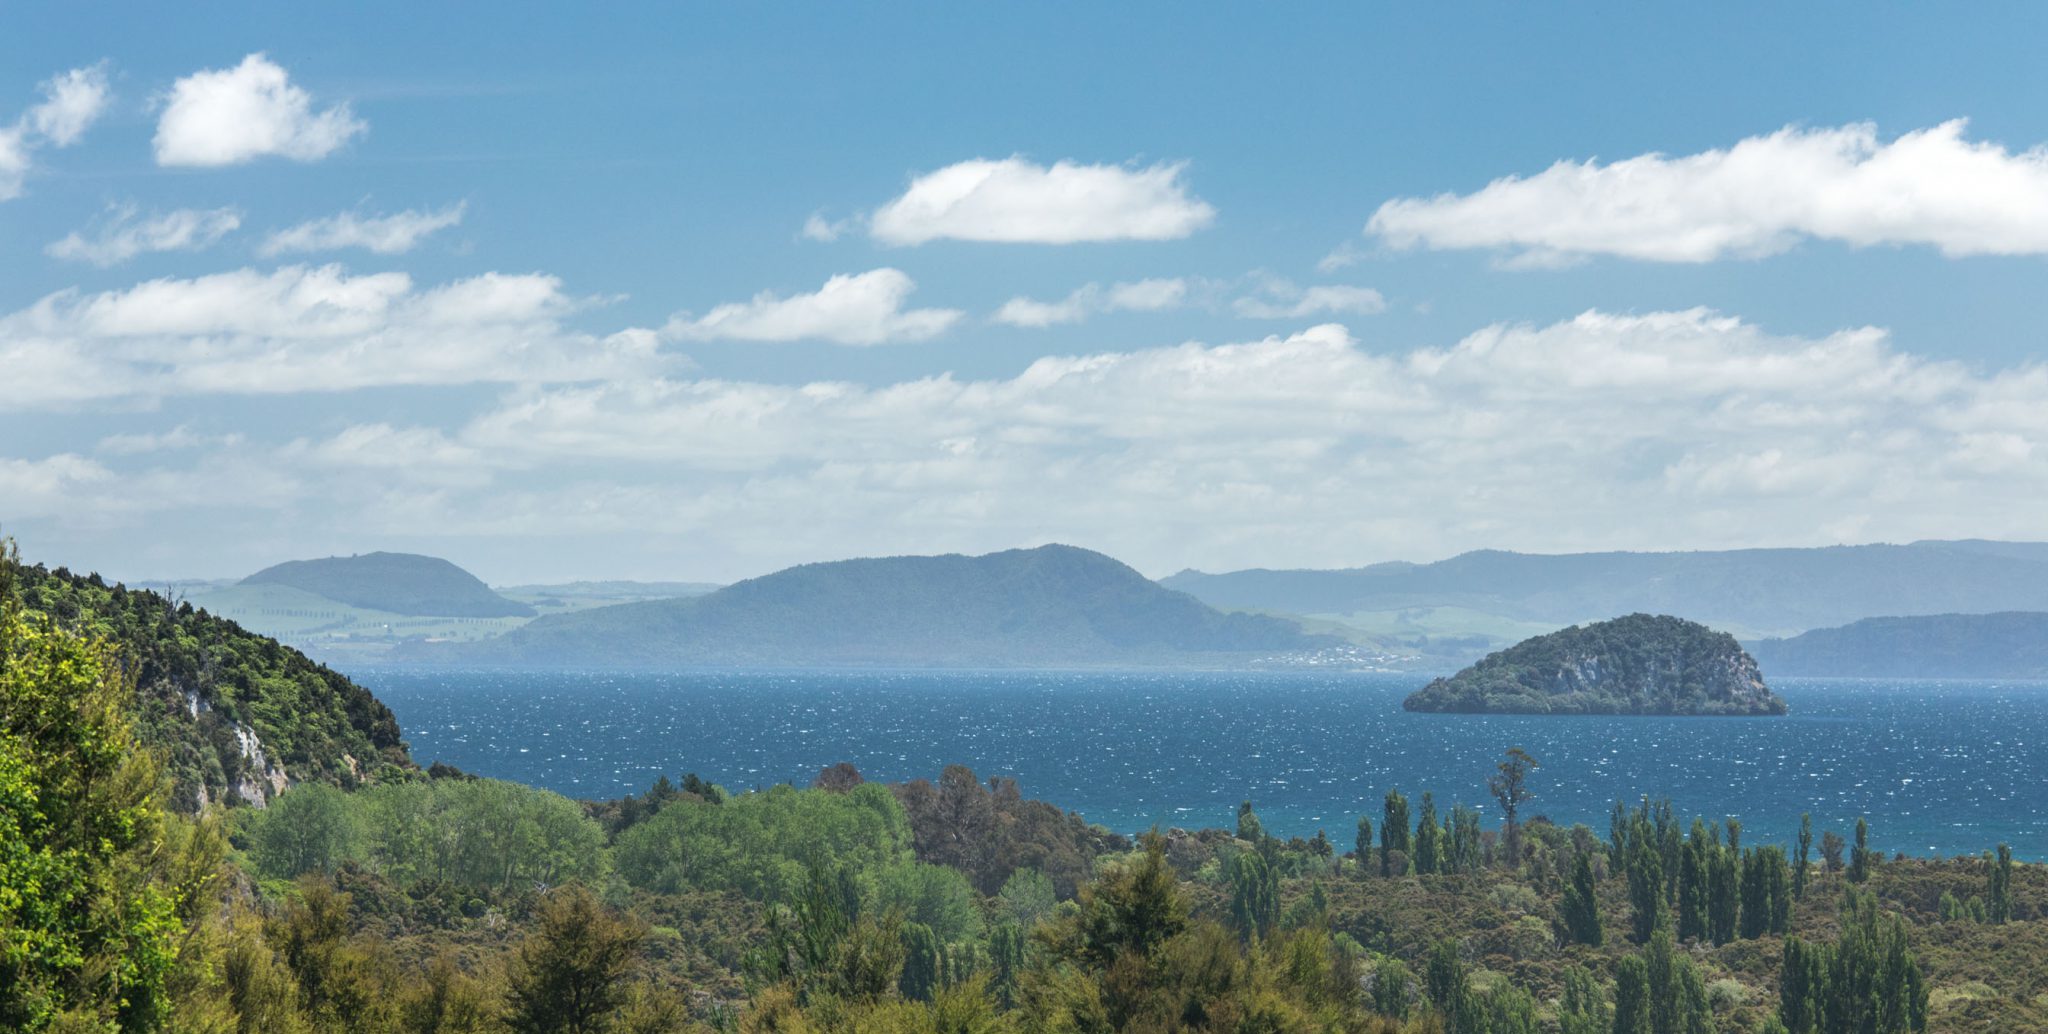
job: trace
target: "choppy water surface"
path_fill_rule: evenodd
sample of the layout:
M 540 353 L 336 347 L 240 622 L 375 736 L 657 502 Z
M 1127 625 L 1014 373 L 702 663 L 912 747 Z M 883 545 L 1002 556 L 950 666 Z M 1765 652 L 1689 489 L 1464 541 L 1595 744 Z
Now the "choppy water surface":
M 1115 829 L 1232 824 L 1237 801 L 1251 798 L 1271 831 L 1352 841 L 1357 814 L 1375 816 L 1386 788 L 1435 792 L 1440 805 L 1486 802 L 1484 780 L 1503 748 L 1518 744 L 1540 758 L 1538 810 L 1561 822 L 1584 821 L 1603 832 L 1616 797 L 1668 796 L 1685 812 L 1740 817 L 1748 840 L 1786 841 L 1806 810 L 1820 827 L 1847 830 L 1859 813 L 1871 816 L 1874 846 L 1912 854 L 1974 852 L 2004 840 L 2027 859 L 2048 857 L 2048 682 L 1776 680 L 1794 713 L 1788 718 L 1621 718 L 1422 715 L 1401 712 L 1400 699 L 1423 681 L 1413 676 L 1340 673 L 688 673 L 664 675 L 374 671 L 359 678 L 394 709 L 417 758 L 593 799 L 640 791 L 661 774 L 695 772 L 735 790 L 808 779 L 827 763 L 850 761 L 872 780 L 932 777 L 948 762 L 1017 778 L 1025 790 Z

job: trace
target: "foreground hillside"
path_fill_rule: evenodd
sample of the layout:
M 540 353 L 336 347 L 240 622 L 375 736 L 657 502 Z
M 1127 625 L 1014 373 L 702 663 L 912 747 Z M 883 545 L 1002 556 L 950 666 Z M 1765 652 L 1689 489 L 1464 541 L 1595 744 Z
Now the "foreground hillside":
M 1025 666 L 1236 663 L 1252 658 L 1321 648 L 1335 641 L 1305 634 L 1294 623 L 1271 617 L 1220 613 L 1184 594 L 1163 588 L 1126 566 L 1101 554 L 1064 545 L 977 556 L 918 556 L 854 560 L 800 566 L 693 598 L 620 605 L 544 617 L 496 639 L 469 644 L 424 644 L 399 654 L 412 661 L 515 666 L 634 667 L 734 666 Z
M 166 755 L 172 806 L 191 811 L 210 801 L 264 803 L 296 782 L 311 781 L 347 786 L 369 779 L 381 768 L 411 766 L 394 715 L 365 689 L 274 640 L 250 634 L 232 622 L 158 595 L 59 569 L 12 565 L 4 559 L 23 607 L 72 630 L 104 638 L 114 646 L 133 686 L 136 722 L 142 742 Z
M 473 575 L 445 559 L 411 554 L 376 552 L 367 554 L 280 563 L 249 576 L 240 584 L 253 586 L 280 585 L 355 607 L 403 615 L 470 618 L 531 617 L 536 611 L 530 606 L 499 595 Z
M 1450 677 L 1436 679 L 1403 701 L 1406 710 L 1484 713 L 1563 714 L 1783 715 L 1787 705 L 1765 686 L 1757 664 L 1730 635 L 1675 617 L 1637 614 L 1533 638 L 1490 656 Z
M 1764 640 L 1750 647 L 1759 660 L 1773 675 L 1890 678 L 1953 678 L 2048 679 L 2048 612 L 1989 613 L 1870 618 L 1841 627 L 1815 630 L 1787 639 Z
M 1428 564 L 1389 563 L 1349 570 L 1250 570 L 1219 574 L 1185 571 L 1162 581 L 1220 608 L 1338 617 L 1370 631 L 1424 634 L 1441 628 L 1482 633 L 1510 642 L 1537 631 L 1629 612 L 1672 613 L 1750 638 L 1791 635 L 1877 616 L 2048 609 L 2048 544 L 1931 540 L 1912 544 L 1668 553 L 1603 553 L 1536 555 L 1483 550 Z

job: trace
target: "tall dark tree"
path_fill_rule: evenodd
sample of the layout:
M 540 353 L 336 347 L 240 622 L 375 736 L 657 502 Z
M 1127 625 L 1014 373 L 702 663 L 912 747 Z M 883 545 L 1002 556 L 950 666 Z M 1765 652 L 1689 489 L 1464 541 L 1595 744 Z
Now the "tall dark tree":
M 1242 938 L 1250 942 L 1265 936 L 1272 931 L 1278 919 L 1279 905 L 1278 871 L 1258 852 L 1239 852 L 1230 860 L 1231 904 L 1232 920 Z
M 903 925 L 904 962 L 899 982 L 901 993 L 907 998 L 919 1001 L 930 1001 L 943 984 L 944 948 L 931 928 L 923 923 L 910 922 Z
M 1265 838 L 1264 828 L 1248 799 L 1241 803 L 1237 813 L 1237 838 L 1251 842 L 1256 846 L 1262 844 Z
M 2009 845 L 2002 843 L 1997 846 L 1996 861 L 1990 871 L 1987 897 L 1989 920 L 1995 924 L 2004 924 L 2012 918 L 2013 906 L 2011 890 L 2012 866 L 2012 852 Z
M 1631 922 L 1633 938 L 1637 943 L 1646 943 L 1664 920 L 1666 904 L 1666 887 L 1659 854 L 1646 837 L 1634 837 L 1627 874 L 1632 912 Z
M 1416 873 L 1425 875 L 1438 873 L 1441 869 L 1443 832 L 1438 820 L 1432 793 L 1425 791 L 1422 797 L 1421 809 L 1415 832 L 1413 868 Z
M 1649 977 L 1648 967 L 1639 955 L 1629 955 L 1617 965 L 1612 1034 L 1652 1034 Z
M 1382 876 L 1395 875 L 1391 868 L 1392 856 L 1397 853 L 1405 859 L 1411 852 L 1409 831 L 1410 811 L 1408 799 L 1396 789 L 1389 789 L 1384 801 L 1383 818 L 1380 833 L 1381 839 L 1380 860 Z
M 1596 947 L 1602 944 L 1603 937 L 1598 909 L 1596 881 L 1590 857 L 1584 850 L 1576 853 L 1571 879 L 1564 889 L 1562 908 L 1563 920 L 1572 941 Z
M 1539 767 L 1540 763 L 1520 747 L 1511 747 L 1498 765 L 1496 773 L 1488 779 L 1488 788 L 1503 812 L 1502 838 L 1506 856 L 1506 866 L 1512 869 L 1519 868 L 1522 856 L 1519 817 L 1521 807 L 1535 797 L 1527 785 L 1530 772 Z
M 1600 983 L 1584 966 L 1574 964 L 1564 972 L 1562 992 L 1557 1011 L 1559 1034 L 1609 1034 L 1611 1029 L 1607 1014 L 1607 1005 Z
M 1868 825 L 1865 818 L 1859 817 L 1856 824 L 1848 876 L 1850 882 L 1861 883 L 1867 880 L 1872 865 L 1875 860 L 1868 846 Z
M 1796 866 L 1793 875 L 1793 896 L 1799 900 L 1804 899 L 1810 864 L 1810 851 L 1813 840 L 1811 814 L 1802 812 L 1800 829 L 1797 842 Z
M 1681 854 L 1680 876 L 1678 880 L 1676 936 L 1682 940 L 1706 940 L 1709 935 L 1709 888 L 1713 854 L 1718 852 L 1718 844 L 1713 841 L 1703 819 L 1695 818 L 1687 843 Z
M 1355 855 L 1361 876 L 1368 874 L 1373 852 L 1373 828 L 1370 818 L 1366 816 L 1361 816 L 1358 820 L 1355 844 Z

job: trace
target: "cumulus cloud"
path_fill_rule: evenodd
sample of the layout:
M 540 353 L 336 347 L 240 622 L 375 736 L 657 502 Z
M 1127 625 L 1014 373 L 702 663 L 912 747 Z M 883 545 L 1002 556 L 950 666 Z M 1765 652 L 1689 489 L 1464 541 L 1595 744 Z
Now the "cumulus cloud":
M 1189 292 L 1188 281 L 1178 278 L 1153 278 L 1138 281 L 1115 283 L 1106 288 L 1097 283 L 1084 284 L 1059 301 L 1047 302 L 1020 296 L 1010 299 L 992 315 L 991 320 L 1015 326 L 1035 328 L 1078 322 L 1094 314 L 1121 311 L 1153 312 L 1176 308 L 1184 303 Z
M 861 346 L 926 340 L 944 332 L 964 315 L 954 309 L 904 309 L 905 302 L 917 285 L 902 271 L 886 267 L 863 273 L 834 275 L 816 292 L 782 297 L 764 290 L 748 301 L 719 305 L 700 317 L 680 313 L 668 323 L 663 332 L 676 339 L 778 342 L 817 340 Z
M 45 253 L 55 258 L 87 262 L 103 268 L 118 265 L 144 253 L 203 250 L 241 226 L 240 214 L 232 208 L 175 210 L 139 218 L 135 205 L 110 206 L 106 217 L 88 236 L 76 231 L 46 246 Z
M 361 248 L 379 254 L 401 254 L 411 250 L 427 237 L 437 232 L 460 224 L 466 209 L 466 201 L 438 210 L 407 210 L 388 215 L 368 216 L 350 212 L 308 221 L 269 234 L 259 251 L 266 256 L 295 252 L 309 252 Z
M 1233 309 L 1240 316 L 1263 319 L 1299 319 L 1323 316 L 1348 315 L 1376 315 L 1386 309 L 1384 297 L 1374 288 L 1346 285 L 1313 285 L 1305 288 L 1283 278 L 1262 276 L 1254 293 L 1235 299 Z
M 46 146 L 61 148 L 75 144 L 104 111 L 112 94 L 104 63 L 63 72 L 39 85 L 44 99 L 23 113 L 12 125 L 0 126 L 0 202 L 20 196 L 37 151 Z
M 1212 224 L 1216 211 L 1191 193 L 1182 179 L 1185 163 L 1163 163 L 1141 168 L 1118 165 L 1084 165 L 1063 161 L 1048 167 L 1013 157 L 999 160 L 979 159 L 965 161 L 915 177 L 906 192 L 874 212 L 868 223 L 873 238 L 888 245 L 916 245 L 940 239 L 1014 243 L 1064 244 L 1093 241 L 1182 239 Z
M 323 159 L 369 128 L 342 102 L 317 111 L 310 93 L 291 83 L 287 71 L 261 53 L 253 53 L 233 68 L 201 71 L 177 80 L 168 93 L 153 142 L 158 165 L 207 167 L 233 165 L 268 156 L 278 156 L 306 163 Z
M 1366 229 L 1396 248 L 1501 248 L 1512 266 L 1562 266 L 1597 254 L 1668 263 L 1771 256 L 1812 238 L 1856 245 L 1929 245 L 1950 256 L 2048 254 L 2048 148 L 2013 152 L 1998 144 L 1965 140 L 1966 121 L 1957 120 L 1883 141 L 1872 123 L 1815 129 L 1790 127 L 1722 149 L 1677 158 L 1653 153 L 1610 163 L 1561 161 L 1536 176 L 1502 178 L 1471 194 L 1390 200 L 1377 210 Z
M 0 411 L 71 404 L 96 399 L 205 393 L 250 394 L 333 391 L 384 385 L 568 381 L 648 374 L 666 368 L 652 331 L 629 329 L 602 338 L 570 330 L 561 321 L 579 305 L 552 275 L 490 273 L 422 290 L 403 273 L 352 274 L 333 266 L 289 266 L 269 272 L 246 269 L 188 279 L 164 278 L 100 294 L 63 290 L 0 318 L 0 366 L 11 374 L 0 381 Z
M 830 243 L 839 239 L 844 233 L 858 225 L 858 219 L 828 220 L 822 212 L 813 212 L 806 220 L 799 234 L 804 239 L 824 243 Z

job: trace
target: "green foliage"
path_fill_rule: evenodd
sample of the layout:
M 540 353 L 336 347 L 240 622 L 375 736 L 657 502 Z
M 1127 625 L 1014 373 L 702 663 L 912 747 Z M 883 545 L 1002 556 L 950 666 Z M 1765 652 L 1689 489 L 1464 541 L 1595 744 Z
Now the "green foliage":
M 1058 900 L 1051 879 L 1036 869 L 1016 869 L 1003 885 L 998 896 L 1002 908 L 1022 930 L 1028 931 L 1041 920 L 1050 916 Z
M 1810 866 L 1810 852 L 1813 840 L 1811 813 L 1802 813 L 1793 876 L 1793 895 L 1796 900 L 1804 900 Z
M 1781 967 L 1779 1019 L 1791 1034 L 1910 1034 L 1928 1029 L 1929 994 L 1923 971 L 1909 946 L 1905 922 L 1895 913 L 1880 912 L 1873 897 L 1849 888 L 1844 899 L 1843 931 L 1833 947 L 1792 937 L 1786 939 Z
M 1597 886 L 1591 858 L 1586 851 L 1575 852 L 1572 875 L 1564 890 L 1562 905 L 1562 918 L 1569 937 L 1573 942 L 1599 948 L 1604 938 L 1600 918 Z
M 266 759 L 296 782 L 318 781 L 349 787 L 369 778 L 382 766 L 412 767 L 393 714 L 364 688 L 272 640 L 249 634 L 233 623 L 160 596 L 60 570 L 13 566 L 24 608 L 47 615 L 56 625 L 104 641 L 119 658 L 120 671 L 132 682 L 125 707 L 140 742 L 160 752 L 172 784 L 166 803 L 181 811 L 196 811 L 201 800 L 236 802 L 238 785 L 258 786 L 270 775 L 253 761 L 253 746 L 260 743 Z
M 554 890 L 541 905 L 534 928 L 514 954 L 507 977 L 507 1026 L 516 1034 L 579 1034 L 606 1030 L 627 1001 L 625 979 L 646 935 L 645 925 L 612 912 L 580 885 Z
M 1401 875 L 1406 873 L 1406 860 L 1410 850 L 1409 819 L 1409 802 L 1399 791 L 1390 789 L 1386 795 L 1381 833 L 1380 863 L 1382 876 L 1395 875 L 1392 871 L 1392 858 L 1397 854 L 1404 860 Z
M 1573 965 L 1564 972 L 1562 992 L 1557 1006 L 1558 1034 L 1608 1034 L 1611 1029 L 1607 1004 L 1600 984 L 1590 972 L 1580 965 Z
M 811 869 L 828 866 L 868 875 L 912 860 L 910 825 L 903 808 L 885 787 L 870 782 L 845 793 L 778 786 L 765 791 L 739 795 L 720 805 L 677 804 L 622 834 L 615 847 L 617 870 L 634 885 L 666 893 L 731 889 L 760 902 L 791 901 L 808 882 Z
M 1786 704 L 1765 687 L 1755 662 L 1730 635 L 1676 617 L 1636 614 L 1535 637 L 1489 656 L 1451 677 L 1436 679 L 1404 701 L 1404 709 L 1460 713 L 1784 715 Z
M 1647 837 L 1634 837 L 1627 870 L 1633 939 L 1638 943 L 1648 942 L 1656 930 L 1663 925 L 1666 914 L 1666 891 L 1661 860 Z
M 1258 851 L 1245 851 L 1232 854 L 1225 863 L 1231 888 L 1231 919 L 1240 936 L 1248 941 L 1264 936 L 1275 927 L 1279 910 L 1279 885 L 1278 874 Z
M 1996 924 L 2007 923 L 2013 916 L 2012 885 L 2013 861 L 2011 847 L 2001 842 L 1996 849 L 1996 861 L 1990 870 L 1987 893 L 1989 920 Z
M 984 927 L 978 897 L 964 875 L 953 869 L 913 861 L 888 867 L 877 874 L 875 912 L 898 912 L 912 925 L 922 927 L 944 945 L 980 938 Z
M 1432 793 L 1425 792 L 1422 797 L 1422 805 L 1415 832 L 1413 868 L 1416 873 L 1426 875 L 1442 871 L 1445 836 L 1439 823 Z
M 332 870 L 353 860 L 405 887 L 438 882 L 466 888 L 508 890 L 600 879 L 609 870 L 602 830 L 573 802 L 557 794 L 509 782 L 478 779 L 441 779 L 384 784 L 349 795 L 317 784 L 293 789 L 249 823 L 254 857 L 263 875 L 288 879 L 309 871 Z
M 164 817 L 153 799 L 159 773 L 153 756 L 140 748 L 128 716 L 132 694 L 107 643 L 60 627 L 48 617 L 25 612 L 14 595 L 16 570 L 11 544 L 0 540 L 0 1029 L 33 1032 L 53 1027 L 149 1029 L 164 1017 L 166 979 L 175 957 L 182 889 L 169 884 L 157 858 Z
M 1868 880 L 1871 867 L 1876 859 L 1868 845 L 1868 824 L 1865 818 L 1859 817 L 1855 826 L 1854 844 L 1851 850 L 1848 878 L 1852 883 L 1862 883 Z

